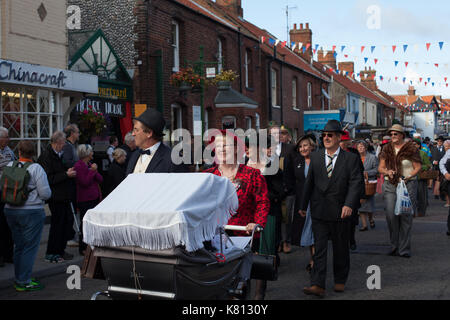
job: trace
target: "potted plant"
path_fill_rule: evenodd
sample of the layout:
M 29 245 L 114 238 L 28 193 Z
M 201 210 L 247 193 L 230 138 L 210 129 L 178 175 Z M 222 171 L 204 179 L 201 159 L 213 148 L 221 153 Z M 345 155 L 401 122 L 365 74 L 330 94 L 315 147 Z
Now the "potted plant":
M 200 75 L 196 74 L 192 68 L 188 67 L 189 68 L 183 68 L 178 72 L 175 73 L 171 75 L 170 82 L 172 86 L 178 87 L 180 91 L 188 91 L 195 87 L 200 86 L 202 78 Z

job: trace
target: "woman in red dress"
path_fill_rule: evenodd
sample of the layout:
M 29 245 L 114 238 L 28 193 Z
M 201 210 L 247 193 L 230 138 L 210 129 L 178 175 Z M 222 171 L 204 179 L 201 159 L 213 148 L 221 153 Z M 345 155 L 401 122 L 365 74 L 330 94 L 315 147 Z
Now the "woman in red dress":
M 260 171 L 238 163 L 238 151 L 244 151 L 244 143 L 235 136 L 224 131 L 220 131 L 221 135 L 216 136 L 213 143 L 216 157 L 215 162 L 215 166 L 205 171 L 205 172 L 228 178 L 231 182 L 235 185 L 239 202 L 239 206 L 237 212 L 228 222 L 229 225 L 247 226 L 247 234 L 251 234 L 256 225 L 265 227 L 270 207 L 270 201 L 268 197 L 267 185 L 265 179 L 260 173 Z M 258 241 L 254 241 L 254 247 L 256 246 Z

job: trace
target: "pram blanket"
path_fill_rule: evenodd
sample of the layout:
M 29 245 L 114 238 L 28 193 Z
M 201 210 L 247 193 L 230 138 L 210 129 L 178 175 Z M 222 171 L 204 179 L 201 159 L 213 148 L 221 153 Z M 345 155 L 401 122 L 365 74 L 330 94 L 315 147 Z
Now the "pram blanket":
M 203 248 L 203 242 L 213 239 L 217 228 L 226 225 L 228 220 L 238 210 L 238 200 L 235 187 L 228 179 L 207 173 L 153 173 L 149 174 L 131 174 L 109 195 L 98 205 L 87 212 L 83 220 L 83 241 L 92 246 L 135 246 L 154 251 L 167 249 L 182 245 L 190 252 Z

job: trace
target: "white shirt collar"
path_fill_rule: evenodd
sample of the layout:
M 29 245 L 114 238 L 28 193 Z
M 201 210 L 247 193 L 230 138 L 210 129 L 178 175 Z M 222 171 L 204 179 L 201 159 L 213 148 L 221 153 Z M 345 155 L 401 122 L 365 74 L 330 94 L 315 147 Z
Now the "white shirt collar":
M 157 150 L 161 144 L 161 142 L 159 142 L 150 147 L 146 149 L 144 149 L 144 151 L 149 150 L 151 153 L 151 155 L 155 155 L 154 154 Z
M 334 154 L 336 157 L 336 159 L 339 154 L 341 149 L 339 146 L 338 148 Z M 329 155 L 328 154 L 328 152 L 326 148 L 325 150 L 325 156 Z

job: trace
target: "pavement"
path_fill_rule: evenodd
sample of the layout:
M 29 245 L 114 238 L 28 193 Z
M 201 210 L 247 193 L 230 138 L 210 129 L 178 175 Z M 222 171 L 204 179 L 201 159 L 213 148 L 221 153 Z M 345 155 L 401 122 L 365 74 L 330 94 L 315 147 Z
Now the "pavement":
M 357 250 L 351 253 L 351 269 L 345 292 L 338 294 L 333 291 L 332 252 L 330 244 L 328 259 L 328 271 L 326 300 L 450 300 L 450 238 L 446 234 L 446 223 L 449 209 L 444 207 L 445 203 L 431 197 L 426 217 L 414 218 L 412 233 L 412 257 L 409 259 L 386 256 L 390 250 L 389 235 L 385 218 L 382 197 L 377 194 L 376 199 L 375 229 L 364 232 L 356 231 Z M 78 255 L 77 247 L 66 250 L 75 255 L 75 259 L 59 264 L 51 264 L 44 262 L 44 258 L 49 226 L 45 225 L 41 244 L 34 268 L 34 276 L 40 279 L 45 286 L 44 290 L 36 292 L 17 293 L 12 286 L 14 271 L 13 266 L 9 264 L 4 268 L 0 268 L 0 300 L 88 300 L 95 292 L 105 290 L 108 284 L 104 280 L 81 279 L 81 290 L 68 290 L 66 282 L 70 275 L 66 273 L 68 265 L 82 265 L 82 257 Z M 303 287 L 309 285 L 309 274 L 304 270 L 309 260 L 309 249 L 294 247 L 290 254 L 281 253 L 281 263 L 278 281 L 269 282 L 266 295 L 266 300 L 314 300 L 318 298 L 304 295 L 302 291 Z M 380 272 L 381 288 L 370 290 L 367 285 L 372 275 L 369 266 L 377 266 Z

